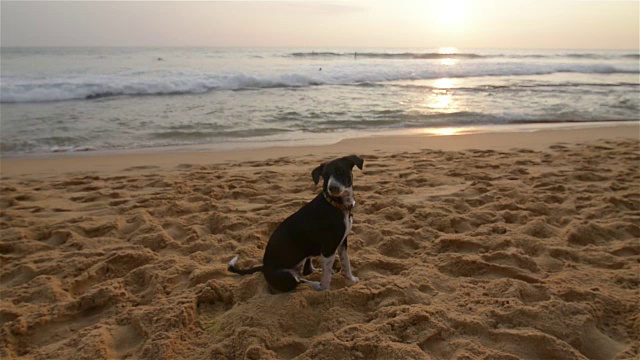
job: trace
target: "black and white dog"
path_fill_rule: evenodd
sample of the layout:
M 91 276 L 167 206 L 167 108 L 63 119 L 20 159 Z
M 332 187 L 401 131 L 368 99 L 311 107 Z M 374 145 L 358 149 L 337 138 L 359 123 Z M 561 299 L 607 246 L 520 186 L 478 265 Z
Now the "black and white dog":
M 355 206 L 352 169 L 354 165 L 362 170 L 364 160 L 354 154 L 322 164 L 313 170 L 311 175 L 314 183 L 318 184 L 320 177 L 324 180 L 323 191 L 312 200 L 282 222 L 272 234 L 265 250 L 262 266 L 244 270 L 235 267 L 238 257 L 234 257 L 229 264 L 228 271 L 240 274 L 249 274 L 261 271 L 272 288 L 282 292 L 293 290 L 300 283 L 309 283 L 317 290 L 329 290 L 333 272 L 332 267 L 338 251 L 344 276 L 356 283 L 358 278 L 353 276 L 347 252 L 347 238 L 352 226 L 352 217 L 351 210 Z M 300 271 L 302 267 L 302 275 L 307 275 L 314 271 L 311 261 L 313 256 L 322 256 L 322 274 L 320 282 L 310 281 L 301 278 Z

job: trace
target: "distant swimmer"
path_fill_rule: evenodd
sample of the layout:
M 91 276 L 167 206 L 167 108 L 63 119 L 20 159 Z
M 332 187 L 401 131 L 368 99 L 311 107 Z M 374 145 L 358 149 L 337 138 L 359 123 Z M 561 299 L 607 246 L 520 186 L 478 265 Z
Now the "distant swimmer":
M 319 71 L 322 71 L 322 68 L 319 68 Z
M 164 61 L 164 59 L 160 57 L 159 58 L 158 56 L 157 61 Z

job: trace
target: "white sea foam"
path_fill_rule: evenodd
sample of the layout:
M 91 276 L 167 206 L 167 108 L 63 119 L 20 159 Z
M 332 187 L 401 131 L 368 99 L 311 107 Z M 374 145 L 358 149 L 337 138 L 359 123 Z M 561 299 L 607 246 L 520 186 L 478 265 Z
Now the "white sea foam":
M 355 54 L 344 49 L 262 49 L 28 48 L 3 48 L 0 93 L 2 112 L 0 151 L 9 153 L 108 150 L 199 144 L 215 145 L 331 139 L 382 131 L 392 131 L 441 126 L 473 126 L 576 122 L 607 120 L 637 121 L 640 110 L 640 91 L 638 55 L 627 51 L 471 50 L 455 54 L 439 54 L 437 50 L 403 49 L 361 49 Z
M 101 74 L 68 74 L 42 78 L 33 76 L 3 77 L 0 86 L 0 102 L 8 103 L 59 101 L 79 99 L 92 99 L 111 96 L 138 96 L 184 94 L 199 94 L 214 90 L 236 90 L 287 87 L 303 87 L 321 85 L 341 85 L 363 83 L 373 83 L 402 80 L 419 80 L 443 78 L 459 78 L 489 76 L 511 76 L 540 75 L 564 72 L 595 74 L 638 73 L 637 67 L 630 66 L 584 63 L 540 63 L 496 62 L 474 61 L 456 66 L 449 66 L 437 62 L 426 65 L 420 61 L 394 63 L 382 66 L 378 63 L 339 63 L 328 66 L 321 70 L 305 65 L 292 66 L 292 71 L 277 71 L 269 74 L 263 71 L 241 72 L 227 72 L 213 71 L 209 72 L 179 71 L 130 71 L 107 75 Z

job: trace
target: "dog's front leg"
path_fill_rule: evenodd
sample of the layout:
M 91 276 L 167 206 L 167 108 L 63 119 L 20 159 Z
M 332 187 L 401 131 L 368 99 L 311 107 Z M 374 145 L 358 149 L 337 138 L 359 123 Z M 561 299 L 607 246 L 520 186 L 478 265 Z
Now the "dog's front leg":
M 331 255 L 332 256 L 326 257 L 322 256 L 322 269 L 321 286 L 321 290 L 329 290 L 330 286 L 331 278 L 333 274 L 333 264 L 335 260 L 335 254 Z
M 358 277 L 353 276 L 351 267 L 347 252 L 347 239 L 345 239 L 343 243 L 340 245 L 339 250 L 340 261 L 345 277 L 351 281 L 355 282 L 360 281 Z

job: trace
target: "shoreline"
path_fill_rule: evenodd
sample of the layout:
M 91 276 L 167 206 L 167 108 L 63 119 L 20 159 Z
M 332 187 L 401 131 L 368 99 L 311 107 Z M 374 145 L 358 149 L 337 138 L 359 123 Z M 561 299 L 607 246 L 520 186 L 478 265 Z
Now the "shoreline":
M 167 168 L 182 164 L 198 165 L 250 161 L 258 161 L 288 156 L 337 156 L 349 153 L 370 154 L 385 152 L 402 152 L 425 149 L 434 149 L 452 151 L 471 149 L 498 149 L 527 148 L 541 150 L 556 143 L 573 142 L 622 137 L 640 140 L 640 122 L 594 122 L 590 123 L 534 124 L 515 126 L 491 126 L 491 131 L 479 131 L 477 127 L 460 127 L 415 129 L 412 133 L 386 132 L 382 134 L 359 137 L 349 137 L 330 144 L 273 145 L 262 147 L 268 143 L 255 143 L 256 146 L 247 148 L 222 148 L 206 145 L 171 147 L 117 151 L 23 154 L 16 156 L 9 154 L 0 154 L 0 177 L 32 175 L 52 175 L 73 172 L 114 172 L 149 169 Z
M 330 146 L 345 141 L 359 139 L 422 136 L 442 136 L 496 133 L 516 133 L 555 130 L 566 130 L 585 129 L 620 126 L 640 126 L 640 119 L 633 120 L 576 121 L 543 123 L 539 122 L 512 124 L 453 126 L 438 126 L 418 128 L 392 129 L 373 131 L 346 130 L 342 132 L 313 134 L 303 139 L 294 138 L 290 139 L 279 138 L 277 139 L 261 138 L 238 139 L 216 143 L 189 144 L 142 147 L 126 149 L 90 149 L 87 145 L 76 150 L 44 151 L 24 152 L 0 152 L 0 159 L 35 159 L 73 157 L 115 156 L 122 155 L 153 154 L 185 152 L 223 152 L 266 149 L 280 147 L 291 148 L 302 147 Z

